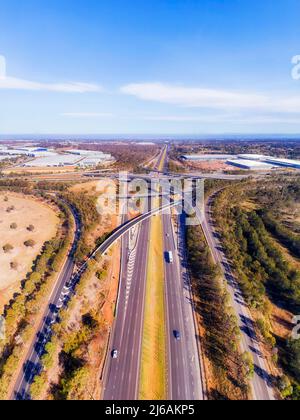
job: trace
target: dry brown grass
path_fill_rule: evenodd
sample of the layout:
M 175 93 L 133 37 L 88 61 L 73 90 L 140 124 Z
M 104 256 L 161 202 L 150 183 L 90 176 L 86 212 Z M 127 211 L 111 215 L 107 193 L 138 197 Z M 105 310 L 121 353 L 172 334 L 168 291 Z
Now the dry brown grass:
M 71 192 L 80 193 L 87 193 L 92 195 L 96 195 L 98 193 L 102 194 L 101 193 L 105 192 L 106 182 L 101 180 L 97 181 L 90 181 L 82 183 L 79 183 L 71 187 L 70 190 Z
M 216 160 L 217 161 L 204 161 L 194 162 L 188 161 L 187 166 L 192 170 L 197 170 L 205 172 L 211 172 L 228 170 L 232 171 L 236 171 L 240 170 L 240 168 L 229 165 L 224 162 Z
M 44 243 L 54 237 L 57 231 L 59 220 L 54 211 L 42 202 L 30 197 L 19 194 L 1 192 L 0 195 L 0 295 L 0 310 L 7 303 L 14 293 L 19 290 L 20 283 L 31 269 L 33 261 L 40 252 Z M 24 242 L 30 239 L 34 240 L 36 244 L 33 248 L 24 246 Z M 8 243 L 13 246 L 12 252 L 6 253 L 3 250 L 3 246 Z M 27 227 L 32 224 L 35 228 L 33 232 L 28 232 Z M 17 263 L 17 269 L 12 269 L 10 265 L 13 262 Z M 11 229 L 10 225 L 14 223 L 18 224 L 16 229 Z M 7 212 L 7 208 L 14 206 L 14 210 Z M 9 201 L 4 201 L 6 196 Z
M 8 174 L 15 173 L 20 175 L 21 174 L 27 175 L 32 173 L 41 174 L 52 174 L 50 173 L 56 174 L 72 172 L 77 168 L 74 166 L 69 166 L 67 167 L 19 167 L 9 168 L 3 171 L 4 174 Z

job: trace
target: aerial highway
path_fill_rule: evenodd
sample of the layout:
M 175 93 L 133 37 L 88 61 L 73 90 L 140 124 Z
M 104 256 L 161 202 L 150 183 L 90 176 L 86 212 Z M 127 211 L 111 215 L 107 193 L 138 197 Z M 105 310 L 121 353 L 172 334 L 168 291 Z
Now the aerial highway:
M 106 361 L 103 382 L 103 400 L 138 400 L 139 396 L 139 388 L 141 355 L 145 301 L 147 270 L 147 264 L 150 228 L 150 221 L 142 215 L 140 223 L 135 232 L 133 241 L 130 241 L 130 237 L 131 231 L 123 236 L 121 251 L 121 269 L 118 301 L 116 311 L 116 318 L 112 330 L 107 360 Z M 160 164 L 165 150 L 162 150 L 157 157 L 157 165 Z M 151 206 L 151 200 L 148 196 L 148 205 Z M 150 213 L 152 216 L 152 210 L 150 207 Z M 115 351 L 115 359 L 113 356 Z
M 189 273 L 186 270 L 184 258 L 184 250 L 178 247 L 183 244 L 177 240 L 170 215 L 164 214 L 163 216 L 164 248 L 173 254 L 173 259 L 172 263 L 168 260 L 167 253 L 165 256 L 165 280 L 167 331 L 169 375 L 169 387 L 168 391 L 170 400 L 201 400 L 205 399 L 204 390 L 202 381 L 203 375 L 201 371 L 199 355 L 197 345 L 197 337 L 194 320 L 193 309 L 193 302 L 191 294 Z M 179 225 L 179 235 L 185 234 Z M 179 333 L 181 338 L 176 339 L 175 335 Z M 180 217 L 178 222 L 180 225 Z
M 89 256 L 78 272 L 74 273 L 73 253 L 80 234 L 80 221 L 72 209 L 76 224 L 76 231 L 71 250 L 52 292 L 47 307 L 35 338 L 28 350 L 25 364 L 16 381 L 11 399 L 30 399 L 30 386 L 35 376 L 40 370 L 40 359 L 44 352 L 45 346 L 51 337 L 53 325 L 58 321 L 58 313 L 75 291 L 75 287 L 90 260 L 94 259 L 97 254 L 105 254 L 117 241 L 121 240 L 121 270 L 115 317 L 111 331 L 109 345 L 102 378 L 103 400 L 137 400 L 139 396 L 139 386 L 141 367 L 141 357 L 147 274 L 147 264 L 151 223 L 149 219 L 162 212 L 163 240 L 165 253 L 161 256 L 164 260 L 165 302 L 167 345 L 167 394 L 169 400 L 203 400 L 207 398 L 202 363 L 201 347 L 196 329 L 190 281 L 185 256 L 184 223 L 179 216 L 177 233 L 169 210 L 179 205 L 181 201 L 172 202 L 151 208 L 152 189 L 148 197 L 149 210 L 129 221 L 127 215 L 123 216 L 121 225 L 98 247 Z M 255 374 L 251 383 L 252 399 L 257 400 L 271 400 L 275 398 L 266 362 L 260 350 L 260 344 L 255 334 L 252 317 L 228 263 L 213 225 L 211 214 L 212 197 L 206 206 L 205 217 L 201 214 L 201 210 L 197 208 L 197 215 L 202 224 L 203 230 L 215 261 L 221 265 L 232 300 L 232 305 L 238 317 L 241 334 L 241 351 L 252 353 L 255 366 Z M 147 180 L 157 180 L 160 174 L 167 174 L 166 164 L 168 157 L 168 145 L 161 150 L 153 169 L 153 173 L 147 176 Z M 156 197 L 164 198 L 159 191 Z M 126 197 L 119 196 L 125 201 Z
M 26 360 L 19 374 L 15 383 L 11 399 L 30 399 L 30 395 L 29 390 L 35 376 L 39 373 L 41 368 L 40 361 L 41 357 L 44 353 L 45 346 L 51 337 L 53 325 L 58 321 L 58 312 L 67 303 L 69 298 L 74 292 L 75 287 L 81 275 L 85 270 L 89 261 L 93 259 L 98 253 L 104 254 L 119 240 L 124 237 L 126 242 L 126 235 L 136 226 L 141 225 L 142 237 L 140 244 L 137 247 L 138 252 L 142 251 L 145 243 L 147 243 L 147 229 L 149 233 L 149 219 L 154 215 L 161 212 L 165 208 L 176 205 L 176 203 L 170 203 L 170 204 L 153 209 L 129 221 L 124 220 L 120 227 L 115 230 L 109 238 L 102 244 L 89 256 L 88 261 L 84 263 L 78 272 L 74 273 L 74 260 L 73 256 L 80 233 L 80 220 L 72 208 L 72 212 L 76 223 L 76 230 L 71 250 L 50 296 L 47 307 L 40 324 L 36 335 L 27 352 Z M 146 261 L 146 257 L 138 255 L 138 262 Z M 140 271 L 134 275 L 139 281 L 140 275 Z M 123 291 L 120 286 L 120 296 Z M 136 293 L 139 295 L 140 290 Z
M 189 274 L 186 267 L 184 243 L 185 229 L 181 215 L 177 216 L 178 230 L 176 235 L 172 219 L 172 215 L 169 208 L 163 212 L 162 219 L 165 255 L 164 254 L 165 280 L 165 298 L 167 327 L 168 383 L 168 398 L 171 400 L 201 400 L 205 399 L 204 381 L 203 373 L 200 366 L 200 357 L 196 331 L 193 312 L 194 310 Z M 161 172 L 167 173 L 168 147 L 166 147 L 158 166 Z
M 103 384 L 103 400 L 138 400 L 139 396 L 139 388 L 141 355 L 145 301 L 147 273 L 147 264 L 150 229 L 150 221 L 147 219 L 141 222 L 137 229 L 134 242 L 130 244 L 130 233 L 125 235 L 122 240 L 121 257 L 121 271 L 118 301 L 115 320 L 112 331 L 107 360 L 106 361 Z M 160 166 L 165 154 L 165 148 L 158 154 L 156 166 Z M 148 200 L 148 205 L 151 206 L 151 200 L 149 195 Z M 115 352 L 115 358 L 112 356 Z
M 144 311 L 146 283 L 147 262 L 150 230 L 150 223 L 148 218 L 139 225 L 135 235 L 135 240 L 130 244 L 130 234 L 126 233 L 122 240 L 122 250 L 120 284 L 116 316 L 115 322 L 113 326 L 103 381 L 103 399 L 108 400 L 130 400 L 139 398 L 139 387 Z M 203 400 L 204 396 L 197 343 L 189 281 L 179 249 L 170 214 L 163 214 L 164 248 L 173 252 L 174 258 L 174 263 L 170 264 L 164 256 L 165 260 L 165 307 L 167 323 L 168 391 L 168 399 L 173 400 Z M 167 147 L 162 150 L 159 156 L 155 168 L 164 168 L 167 155 Z M 180 340 L 176 339 L 175 331 L 180 332 Z
M 139 388 L 140 368 L 141 349 L 143 326 L 144 303 L 145 299 L 147 260 L 150 222 L 146 219 L 137 229 L 133 243 L 130 244 L 129 237 L 130 234 L 126 234 L 123 238 L 122 243 L 122 254 L 120 283 L 117 312 L 115 323 L 113 327 L 108 357 L 104 379 L 104 387 L 103 398 L 106 400 L 137 400 Z M 112 356 L 113 351 L 118 351 L 118 356 L 115 360 Z

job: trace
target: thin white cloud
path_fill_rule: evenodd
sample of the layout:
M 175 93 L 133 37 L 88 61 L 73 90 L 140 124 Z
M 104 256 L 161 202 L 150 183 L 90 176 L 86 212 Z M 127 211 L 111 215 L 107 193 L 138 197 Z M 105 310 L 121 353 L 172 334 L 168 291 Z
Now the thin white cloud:
M 260 116 L 252 115 L 248 116 L 234 115 L 221 115 L 217 114 L 215 115 L 191 116 L 165 115 L 153 116 L 146 116 L 141 118 L 142 120 L 149 121 L 167 122 L 182 123 L 189 122 L 200 123 L 207 124 L 205 123 L 214 124 L 224 123 L 237 124 L 297 124 L 300 126 L 300 117 L 279 116 L 259 115 Z
M 224 119 L 223 116 L 217 116 L 219 115 L 211 116 L 187 116 L 167 115 L 161 115 L 157 116 L 148 116 L 141 118 L 146 121 L 147 121 L 178 122 L 204 122 L 202 123 L 209 122 L 214 122 L 221 119 Z
M 0 77 L 0 90 L 14 90 L 37 91 L 59 92 L 66 93 L 79 93 L 98 92 L 102 92 L 103 88 L 100 85 L 79 82 L 57 83 L 42 83 L 33 81 L 25 80 L 6 76 L 8 77 Z
M 140 99 L 148 101 L 153 101 L 185 107 L 193 107 L 213 109 L 234 110 L 248 109 L 267 112 L 300 113 L 300 96 L 292 97 L 284 97 L 283 95 L 273 96 L 265 94 L 241 92 L 233 92 L 225 90 L 207 89 L 195 87 L 196 88 L 159 83 L 138 83 L 131 84 L 121 87 L 121 93 L 134 96 Z
M 72 118 L 113 118 L 114 116 L 114 114 L 110 113 L 106 113 L 88 112 L 80 112 L 76 113 L 72 112 L 70 113 L 65 113 L 61 114 L 62 116 Z

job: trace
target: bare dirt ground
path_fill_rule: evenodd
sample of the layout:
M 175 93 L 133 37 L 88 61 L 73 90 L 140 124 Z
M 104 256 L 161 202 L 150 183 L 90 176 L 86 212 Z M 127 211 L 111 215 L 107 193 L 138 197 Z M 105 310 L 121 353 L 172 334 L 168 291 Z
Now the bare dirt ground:
M 95 181 L 90 181 L 82 182 L 71 187 L 70 190 L 71 192 L 80 193 L 84 193 L 95 196 L 106 193 L 112 189 L 115 191 L 116 185 L 116 183 L 108 178 L 107 179 L 103 179 Z
M 3 171 L 4 174 L 8 174 L 12 173 L 28 175 L 33 174 L 31 173 L 38 174 L 58 174 L 63 173 L 74 172 L 76 168 L 75 166 L 70 166 L 66 167 L 19 167 L 9 168 Z
M 93 180 L 95 181 L 90 181 L 79 183 L 71 187 L 70 190 L 71 192 L 80 193 L 84 192 L 85 193 L 92 195 L 96 195 L 97 193 L 101 194 L 107 191 L 108 187 L 108 185 L 116 185 L 113 183 L 109 182 L 105 180 Z
M 40 252 L 44 243 L 54 237 L 57 231 L 59 220 L 53 209 L 36 199 L 20 194 L 0 192 L 0 197 L 0 300 L 0 311 L 11 298 L 15 292 L 19 289 L 20 283 L 31 269 L 32 263 Z M 25 247 L 24 242 L 32 239 L 36 244 L 32 247 Z M 13 248 L 10 252 L 5 253 L 3 249 L 6 244 L 11 244 Z M 27 229 L 30 225 L 34 225 L 34 231 L 31 232 Z M 16 263 L 16 268 L 11 268 L 11 263 Z M 10 228 L 12 224 L 16 224 L 15 229 Z M 11 207 L 11 211 L 6 211 Z
M 189 169 L 194 170 L 198 170 L 206 172 L 211 172 L 228 170 L 232 171 L 236 170 L 240 170 L 240 168 L 229 165 L 224 162 L 220 161 L 205 161 L 201 162 L 189 162 L 188 165 Z

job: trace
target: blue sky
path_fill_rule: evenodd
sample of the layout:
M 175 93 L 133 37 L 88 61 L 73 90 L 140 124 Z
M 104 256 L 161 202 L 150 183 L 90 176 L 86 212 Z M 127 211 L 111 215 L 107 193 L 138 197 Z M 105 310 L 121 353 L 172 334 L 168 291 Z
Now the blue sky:
M 300 80 L 292 79 L 292 57 L 300 55 L 300 0 L 75 0 L 50 0 L 41 2 L 36 0 L 0 0 L 0 80 L 0 134 L 19 133 L 103 134 L 107 133 L 128 134 L 143 133 L 147 134 L 264 133 L 300 133 Z M 4 58 L 6 62 L 6 71 L 4 76 Z M 300 74 L 296 68 L 293 74 Z

